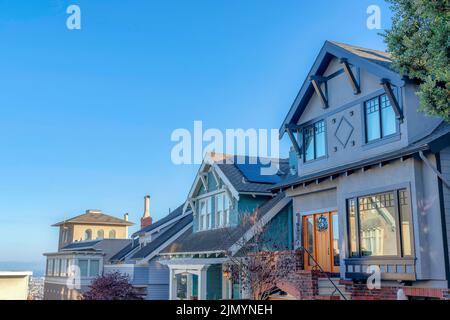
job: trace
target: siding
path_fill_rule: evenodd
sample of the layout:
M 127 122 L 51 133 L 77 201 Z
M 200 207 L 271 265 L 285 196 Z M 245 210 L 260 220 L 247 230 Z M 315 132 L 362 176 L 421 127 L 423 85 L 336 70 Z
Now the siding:
M 446 227 L 448 249 L 448 253 L 450 256 L 450 189 L 443 183 L 444 206 L 445 211 Z M 440 155 L 441 159 L 441 171 L 446 180 L 450 182 L 450 146 L 441 151 Z
M 169 284 L 169 271 L 168 267 L 161 264 L 156 261 L 158 260 L 153 260 L 149 263 L 148 270 L 148 283 L 151 284 Z
M 170 276 L 168 267 L 158 263 L 156 258 L 149 263 L 148 268 L 148 280 L 147 295 L 146 300 L 169 300 L 169 278 Z
M 149 274 L 148 270 L 149 268 L 145 266 L 135 266 L 134 271 L 134 275 L 132 284 L 135 285 L 144 285 L 148 283 L 149 279 Z
M 146 300 L 168 300 L 169 298 L 169 285 L 157 284 L 152 284 L 154 285 L 149 285 L 147 289 L 147 293 Z
M 289 205 L 277 214 L 268 224 L 264 231 L 262 243 L 266 244 L 264 250 L 274 251 L 285 250 L 291 250 L 293 246 L 292 205 Z

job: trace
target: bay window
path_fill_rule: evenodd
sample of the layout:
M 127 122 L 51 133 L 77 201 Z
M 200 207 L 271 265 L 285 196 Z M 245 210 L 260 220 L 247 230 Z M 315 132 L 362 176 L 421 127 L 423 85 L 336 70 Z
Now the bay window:
M 377 257 L 412 256 L 411 217 L 411 208 L 407 190 L 402 189 L 392 191 L 349 199 L 347 201 L 347 208 L 350 256 L 355 257 L 366 257 L 368 256 Z

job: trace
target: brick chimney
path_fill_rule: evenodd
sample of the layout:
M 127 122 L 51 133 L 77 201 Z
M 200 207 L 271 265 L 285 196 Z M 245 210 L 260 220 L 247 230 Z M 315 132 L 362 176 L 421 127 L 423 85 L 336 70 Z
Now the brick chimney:
M 142 218 L 141 219 L 141 228 L 143 228 L 152 224 L 152 219 L 150 215 L 150 196 L 148 195 L 146 195 L 144 199 L 145 199 L 144 206 L 144 213 Z

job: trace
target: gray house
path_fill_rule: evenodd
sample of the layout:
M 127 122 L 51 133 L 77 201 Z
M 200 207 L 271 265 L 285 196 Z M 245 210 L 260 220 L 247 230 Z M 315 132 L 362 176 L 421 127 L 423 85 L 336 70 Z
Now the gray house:
M 192 226 L 193 216 L 191 210 L 184 211 L 182 205 L 161 219 L 153 223 L 144 226 L 138 231 L 133 234 L 131 242 L 124 248 L 109 259 L 109 264 L 104 266 L 105 273 L 118 272 L 128 275 L 130 282 L 146 300 L 165 300 L 169 299 L 169 270 L 167 266 L 160 264 L 158 254 L 166 247 Z M 145 212 L 149 212 L 148 204 L 146 200 L 146 205 Z
M 450 125 L 437 118 L 431 117 L 419 112 L 419 101 L 416 95 L 417 83 L 393 71 L 389 53 L 326 41 L 282 125 L 280 135 L 288 134 L 292 143 L 291 168 L 297 172 L 276 186 L 273 190 L 282 190 L 293 199 L 294 239 L 296 247 L 305 249 L 305 269 L 321 269 L 337 276 L 353 298 L 364 298 L 366 287 L 364 280 L 374 272 L 381 275 L 381 289 L 376 291 L 380 298 L 395 298 L 399 291 L 409 297 L 446 298 L 449 286 L 450 184 Z

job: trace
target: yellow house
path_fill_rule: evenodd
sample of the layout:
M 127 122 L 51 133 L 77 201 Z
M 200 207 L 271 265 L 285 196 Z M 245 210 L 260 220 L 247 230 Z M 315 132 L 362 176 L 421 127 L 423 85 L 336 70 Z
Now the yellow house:
M 128 221 L 128 214 L 124 214 L 124 219 L 121 219 L 105 214 L 100 210 L 85 210 L 87 211 L 83 214 L 55 224 L 52 226 L 59 227 L 59 242 L 58 249 L 59 249 L 73 242 L 100 239 L 128 239 L 128 227 L 134 224 Z

